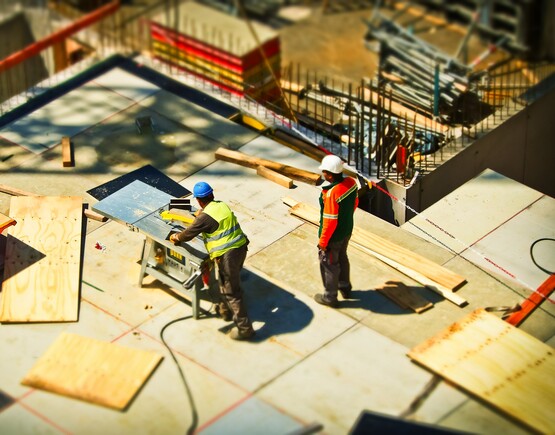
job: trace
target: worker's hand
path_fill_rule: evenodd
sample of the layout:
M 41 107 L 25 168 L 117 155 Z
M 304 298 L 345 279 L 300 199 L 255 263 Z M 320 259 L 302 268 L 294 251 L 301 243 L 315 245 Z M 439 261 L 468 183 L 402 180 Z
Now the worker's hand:
M 173 233 L 175 234 L 171 234 L 169 240 L 175 244 L 178 244 L 179 242 L 178 238 L 177 237 L 177 233 Z

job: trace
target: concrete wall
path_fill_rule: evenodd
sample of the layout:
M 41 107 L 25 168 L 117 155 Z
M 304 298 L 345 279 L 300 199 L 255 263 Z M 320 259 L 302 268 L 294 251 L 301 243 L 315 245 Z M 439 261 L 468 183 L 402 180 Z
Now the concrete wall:
M 407 204 L 418 211 L 422 211 L 486 169 L 489 168 L 503 175 L 550 196 L 555 197 L 555 119 L 553 112 L 555 105 L 555 91 L 551 91 L 535 102 L 471 145 L 430 174 L 417 181 L 406 193 Z M 405 220 L 409 220 L 414 214 L 407 212 Z M 400 224 L 404 222 L 401 215 L 396 218 Z

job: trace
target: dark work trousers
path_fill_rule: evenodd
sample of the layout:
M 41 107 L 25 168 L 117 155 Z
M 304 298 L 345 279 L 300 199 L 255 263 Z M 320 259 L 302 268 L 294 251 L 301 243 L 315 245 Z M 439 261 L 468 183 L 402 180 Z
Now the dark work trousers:
M 351 290 L 350 275 L 350 265 L 347 253 L 347 249 L 350 238 L 350 236 L 338 241 L 328 243 L 328 250 L 319 250 L 318 254 L 319 258 L 321 275 L 325 291 L 324 295 L 324 299 L 328 301 L 336 301 L 338 290 Z
M 243 299 L 243 294 L 240 283 L 240 273 L 247 255 L 247 244 L 240 247 L 230 250 L 220 257 L 216 258 L 218 269 L 219 283 L 220 291 L 224 299 L 233 315 L 233 319 L 239 331 L 244 333 L 252 331 L 252 323 L 248 317 Z

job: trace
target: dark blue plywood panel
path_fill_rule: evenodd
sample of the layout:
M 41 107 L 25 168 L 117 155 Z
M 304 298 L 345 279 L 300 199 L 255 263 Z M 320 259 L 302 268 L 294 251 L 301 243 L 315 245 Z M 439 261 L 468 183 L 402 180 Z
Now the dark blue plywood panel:
M 86 192 L 96 199 L 100 201 L 134 181 L 139 180 L 151 186 L 176 198 L 186 196 L 192 194 L 189 190 L 179 184 L 167 176 L 151 165 L 146 165 L 136 170 L 128 173 L 92 189 Z

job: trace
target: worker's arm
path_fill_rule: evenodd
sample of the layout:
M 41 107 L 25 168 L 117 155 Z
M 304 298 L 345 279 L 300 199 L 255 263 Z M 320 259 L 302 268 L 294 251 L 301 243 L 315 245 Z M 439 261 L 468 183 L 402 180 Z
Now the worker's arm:
M 218 227 L 218 222 L 206 213 L 200 213 L 195 219 L 191 226 L 185 230 L 179 233 L 172 234 L 170 237 L 170 241 L 174 243 L 186 242 L 192 239 L 202 233 L 210 233 L 215 231 Z
M 333 194 L 329 195 L 328 192 L 324 196 L 324 208 L 322 218 L 322 229 L 319 240 L 318 247 L 321 249 L 327 249 L 330 240 L 338 224 L 339 205 L 336 200 Z

